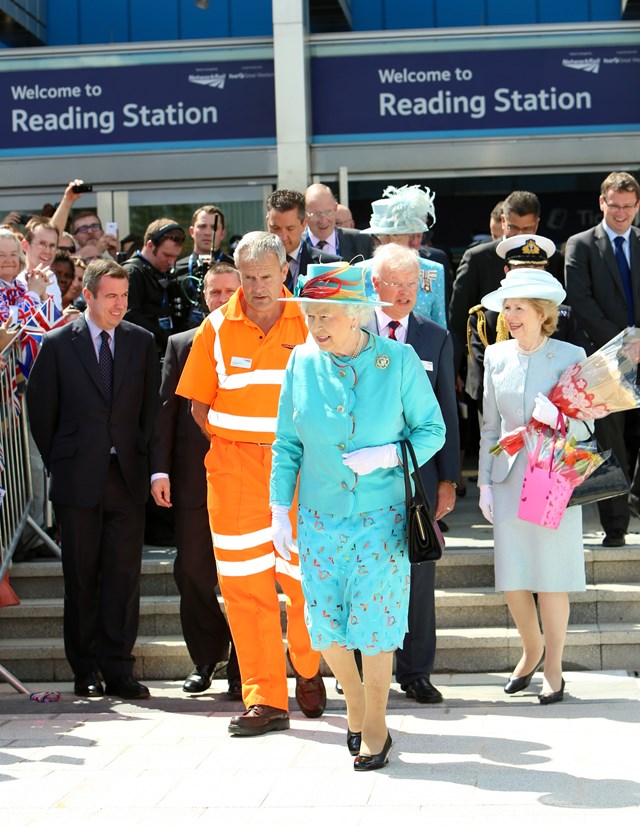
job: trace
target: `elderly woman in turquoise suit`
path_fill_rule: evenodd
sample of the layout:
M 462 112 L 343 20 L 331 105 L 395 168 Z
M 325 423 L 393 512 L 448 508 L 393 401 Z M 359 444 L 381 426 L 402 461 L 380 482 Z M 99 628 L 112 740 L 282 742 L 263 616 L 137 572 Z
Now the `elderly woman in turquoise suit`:
M 550 337 L 556 328 L 558 306 L 566 296 L 563 287 L 552 275 L 540 270 L 526 268 L 509 272 L 498 289 L 482 298 L 482 304 L 489 310 L 503 313 L 512 338 L 490 346 L 485 351 L 485 378 L 479 464 L 480 507 L 487 520 L 493 523 L 495 580 L 496 590 L 504 592 L 507 604 L 522 640 L 523 653 L 504 689 L 507 694 L 514 694 L 528 687 L 535 672 L 544 663 L 542 690 L 537 698 L 542 705 L 563 700 L 565 683 L 562 674 L 562 658 L 570 611 L 569 592 L 586 590 L 581 507 L 567 508 L 557 531 L 518 519 L 517 514 L 527 461 L 526 449 L 512 457 L 504 452 L 494 457 L 488 450 L 505 434 L 528 423 L 532 417 L 555 428 L 559 411 L 547 397 L 566 369 L 585 358 L 584 349 Z M 587 428 L 578 420 L 565 419 L 569 432 L 579 440 L 589 438 Z M 542 631 L 539 624 L 534 594 L 538 595 Z
M 300 279 L 293 300 L 299 301 L 307 315 L 310 339 L 295 348 L 286 370 L 280 399 L 271 480 L 272 532 L 276 551 L 287 558 L 294 549 L 288 515 L 298 486 L 298 547 L 308 626 L 313 648 L 320 651 L 342 686 L 347 706 L 347 744 L 357 771 L 369 771 L 386 765 L 392 744 L 385 718 L 395 648 L 401 646 L 407 627 L 410 573 L 406 541 L 404 482 L 398 443 L 409 438 L 422 465 L 444 444 L 445 426 L 428 378 L 413 348 L 364 330 L 378 301 L 366 297 L 362 270 L 347 264 L 311 265 L 306 276 Z M 359 676 L 353 649 L 363 653 L 363 679 Z

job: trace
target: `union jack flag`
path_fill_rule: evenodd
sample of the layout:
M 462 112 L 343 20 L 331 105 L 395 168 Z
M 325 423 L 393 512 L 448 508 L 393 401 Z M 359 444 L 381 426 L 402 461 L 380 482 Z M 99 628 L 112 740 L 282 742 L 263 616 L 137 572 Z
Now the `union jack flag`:
M 26 322 L 21 330 L 20 339 L 22 347 L 22 361 L 18 361 L 18 365 L 25 379 L 29 377 L 30 370 L 37 355 L 44 334 L 64 324 L 66 320 L 59 309 L 55 304 L 53 298 L 49 298 Z

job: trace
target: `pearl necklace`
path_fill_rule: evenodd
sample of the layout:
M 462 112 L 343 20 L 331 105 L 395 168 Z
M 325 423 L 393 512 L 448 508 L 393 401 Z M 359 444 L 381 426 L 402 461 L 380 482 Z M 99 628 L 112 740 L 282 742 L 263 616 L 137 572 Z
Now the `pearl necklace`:
M 367 336 L 364 330 L 360 329 L 360 333 L 358 341 L 356 346 L 350 358 L 352 360 L 356 359 L 360 354 L 364 346 Z
M 531 355 L 541 350 L 545 345 L 547 341 L 547 337 L 543 337 L 539 344 L 529 350 L 522 348 L 518 342 L 516 342 L 516 347 L 519 354 L 526 355 Z

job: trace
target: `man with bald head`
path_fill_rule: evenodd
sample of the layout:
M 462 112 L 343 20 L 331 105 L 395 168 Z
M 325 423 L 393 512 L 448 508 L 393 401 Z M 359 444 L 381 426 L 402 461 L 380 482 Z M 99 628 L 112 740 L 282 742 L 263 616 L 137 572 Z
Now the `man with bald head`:
M 338 205 L 331 189 L 323 184 L 311 184 L 305 192 L 305 205 L 307 225 L 307 236 L 311 245 L 351 262 L 356 256 L 363 256 L 363 260 L 370 258 L 373 252 L 372 241 L 370 236 L 362 234 L 356 229 L 348 229 L 336 226 L 336 221 Z

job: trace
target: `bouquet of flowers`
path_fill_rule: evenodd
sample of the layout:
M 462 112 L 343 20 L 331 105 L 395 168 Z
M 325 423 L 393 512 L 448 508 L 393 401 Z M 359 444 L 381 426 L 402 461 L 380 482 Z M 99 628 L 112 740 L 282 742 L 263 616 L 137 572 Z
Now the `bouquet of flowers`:
M 607 458 L 607 454 L 598 454 L 595 441 L 578 445 L 572 437 L 568 439 L 563 431 L 558 439 L 558 432 L 553 430 L 538 433 L 535 428 L 525 428 L 523 435 L 524 443 L 528 452 L 528 463 L 525 473 L 518 511 L 519 518 L 550 529 L 557 529 L 574 490 L 579 485 Z
M 598 452 L 598 446 L 595 440 L 584 442 L 577 442 L 574 437 L 563 435 L 558 438 L 557 432 L 549 429 L 549 433 L 541 435 L 535 428 L 525 428 L 523 433 L 524 445 L 527 450 L 530 463 L 547 469 L 551 468 L 568 482 L 572 489 L 587 479 L 609 456 L 611 451 Z M 539 451 L 537 450 L 539 441 L 541 442 Z
M 590 420 L 602 418 L 611 413 L 637 408 L 640 404 L 640 387 L 635 383 L 640 357 L 640 329 L 631 326 L 617 335 L 601 348 L 581 362 L 568 368 L 548 396 L 564 415 L 582 420 Z M 533 419 L 526 425 L 504 435 L 489 451 L 495 456 L 504 450 L 510 455 L 515 455 L 524 445 L 524 433 L 530 431 L 540 432 L 545 426 Z

